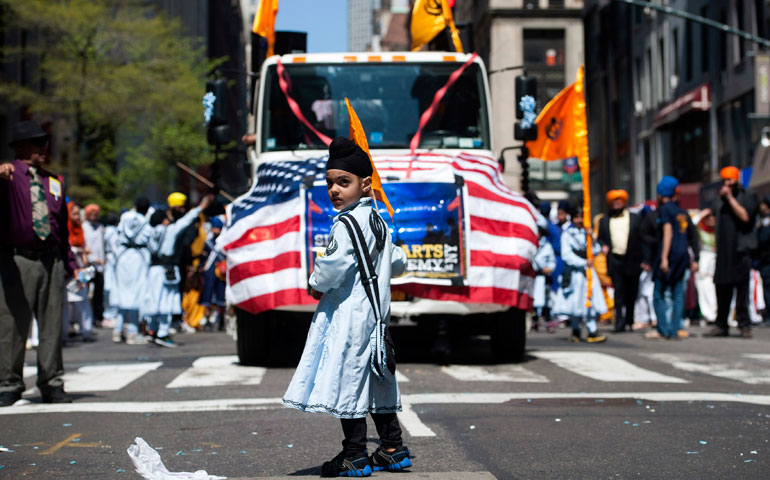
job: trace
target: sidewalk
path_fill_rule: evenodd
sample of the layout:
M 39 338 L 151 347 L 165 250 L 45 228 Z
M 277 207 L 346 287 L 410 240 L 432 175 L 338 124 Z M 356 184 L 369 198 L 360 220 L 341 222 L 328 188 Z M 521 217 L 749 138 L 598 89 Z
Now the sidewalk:
M 490 472 L 398 472 L 394 473 L 398 480 L 495 480 L 497 479 Z M 319 475 L 283 476 L 259 477 L 248 477 L 228 478 L 228 480 L 288 480 L 319 479 Z M 375 472 L 369 478 L 387 477 L 394 478 L 393 472 Z

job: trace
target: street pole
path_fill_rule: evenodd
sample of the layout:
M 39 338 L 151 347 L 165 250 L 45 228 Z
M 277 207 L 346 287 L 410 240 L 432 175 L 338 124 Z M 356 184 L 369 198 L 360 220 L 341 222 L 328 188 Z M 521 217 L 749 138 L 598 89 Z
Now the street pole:
M 722 32 L 738 36 L 768 49 L 770 49 L 770 40 L 754 35 L 750 33 L 710 19 L 684 11 L 676 9 L 666 5 L 662 5 L 640 0 L 613 0 L 613 1 L 643 8 L 647 8 L 713 28 Z M 710 159 L 710 175 L 712 180 L 717 180 L 718 158 L 717 152 L 718 146 L 718 128 L 716 104 L 712 100 L 709 112 L 710 148 L 711 152 Z
M 670 15 L 682 18 L 714 28 L 723 32 L 735 35 L 770 49 L 770 40 L 759 37 L 750 33 L 713 20 L 665 5 L 661 5 L 641 0 L 612 0 L 619 3 L 623 3 L 639 7 L 652 9 Z

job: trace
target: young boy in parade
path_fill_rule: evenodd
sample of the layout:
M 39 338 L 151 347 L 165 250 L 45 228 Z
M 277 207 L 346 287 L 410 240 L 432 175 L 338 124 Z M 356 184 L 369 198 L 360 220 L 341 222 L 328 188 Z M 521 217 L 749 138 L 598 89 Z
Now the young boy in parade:
M 324 255 L 316 258 L 309 282 L 310 294 L 319 301 L 300 362 L 282 401 L 283 405 L 308 412 L 324 412 L 340 419 L 344 436 L 342 452 L 321 466 L 321 475 L 326 477 L 347 476 L 368 476 L 379 470 L 399 470 L 411 466 L 408 448 L 402 444 L 402 433 L 396 414 L 401 409 L 400 394 L 395 375 L 395 363 L 386 329 L 390 312 L 390 278 L 404 273 L 406 256 L 400 248 L 392 244 L 387 225 L 373 206 L 371 195 L 374 167 L 366 151 L 347 138 L 337 137 L 331 142 L 326 172 L 328 194 L 334 209 L 339 212 L 333 219 L 329 243 Z M 367 456 L 367 430 L 366 417 L 369 413 L 374 421 L 381 444 L 371 456 Z
M 181 276 L 179 266 L 175 264 L 173 255 L 177 237 L 198 218 L 198 215 L 210 205 L 213 199 L 213 195 L 207 195 L 201 201 L 198 207 L 192 209 L 172 224 L 165 211 L 161 209 L 155 211 L 152 215 L 150 221 L 151 229 L 147 247 L 151 254 L 151 264 L 147 278 L 147 287 L 145 297 L 140 310 L 141 315 L 150 318 L 149 329 L 146 340 L 160 346 L 169 347 L 176 347 L 170 335 L 170 329 L 173 314 L 182 314 L 180 286 Z
M 586 341 L 590 343 L 598 343 L 606 341 L 606 337 L 598 333 L 597 318 L 607 311 L 598 276 L 592 261 L 587 259 L 586 248 L 587 248 L 586 231 L 583 226 L 583 208 L 570 205 L 572 225 L 563 232 L 561 238 L 561 248 L 562 258 L 565 264 L 561 280 L 561 285 L 554 308 L 555 313 L 568 316 L 572 330 L 569 341 L 578 343 L 581 339 L 581 324 L 584 320 L 588 335 Z M 591 307 L 586 306 L 588 284 L 586 274 L 586 269 L 590 269 L 592 277 L 591 290 Z M 594 256 L 600 252 L 600 246 L 596 243 L 592 244 Z
M 556 266 L 556 257 L 552 246 L 548 239 L 547 224 L 540 225 L 538 221 L 538 228 L 540 236 L 538 249 L 533 260 L 532 265 L 536 274 L 533 291 L 533 306 L 535 313 L 532 324 L 532 329 L 537 332 L 539 328 L 539 321 L 541 317 L 549 333 L 554 331 L 555 327 L 552 323 L 551 316 L 551 312 L 552 302 L 551 298 L 550 277 L 553 273 Z M 542 222 L 548 222 L 544 218 Z

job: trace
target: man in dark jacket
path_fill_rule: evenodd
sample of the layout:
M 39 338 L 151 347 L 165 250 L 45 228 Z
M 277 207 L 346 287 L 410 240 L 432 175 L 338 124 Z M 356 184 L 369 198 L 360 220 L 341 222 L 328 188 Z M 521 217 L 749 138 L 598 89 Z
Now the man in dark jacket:
M 611 190 L 607 195 L 607 202 L 610 208 L 607 216 L 602 217 L 599 224 L 598 239 L 607 260 L 608 270 L 613 282 L 615 306 L 615 332 L 623 332 L 631 329 L 634 322 L 634 307 L 638 293 L 642 259 L 640 227 L 642 220 L 639 215 L 629 212 L 626 207 L 628 200 L 628 193 L 624 190 Z
M 714 279 L 717 296 L 717 311 L 716 326 L 705 336 L 724 337 L 728 336 L 728 321 L 734 290 L 736 294 L 736 315 L 741 337 L 751 338 L 751 323 L 748 312 L 750 271 L 751 267 L 751 252 L 755 250 L 757 245 L 757 238 L 754 231 L 758 206 L 757 196 L 753 193 L 745 191 L 739 181 L 740 173 L 736 167 L 727 166 L 720 173 L 724 183 L 719 192 L 721 198 L 711 210 L 716 214 L 716 265 Z
M 770 326 L 770 195 L 765 195 L 760 204 L 759 210 L 760 218 L 757 227 L 758 246 L 756 250 L 757 254 L 758 268 L 763 281 L 763 285 L 765 304 L 764 319 L 763 326 Z

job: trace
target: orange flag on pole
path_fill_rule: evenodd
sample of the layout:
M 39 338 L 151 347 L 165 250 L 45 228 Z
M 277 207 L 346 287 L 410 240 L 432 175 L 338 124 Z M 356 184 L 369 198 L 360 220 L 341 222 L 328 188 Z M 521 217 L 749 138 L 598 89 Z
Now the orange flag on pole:
M 259 7 L 255 15 L 252 30 L 256 34 L 266 38 L 268 42 L 268 47 L 266 56 L 269 57 L 274 54 L 275 34 L 275 21 L 278 10 L 278 6 L 279 0 L 261 0 Z
M 345 100 L 347 107 L 349 118 L 349 125 L 350 139 L 362 149 L 366 152 L 370 160 L 372 167 L 372 190 L 375 200 L 383 202 L 385 205 L 391 218 L 393 219 L 394 211 L 383 189 L 381 180 L 368 148 L 368 143 L 366 134 L 358 117 L 346 96 Z
M 434 38 L 448 26 L 450 28 L 451 36 L 455 49 L 459 53 L 463 53 L 463 49 L 458 31 L 455 25 L 449 0 L 416 0 L 412 9 L 411 28 L 412 42 L 411 51 L 417 51 Z
M 547 161 L 561 160 L 577 156 L 583 187 L 583 205 L 584 227 L 587 231 L 591 226 L 591 213 L 587 127 L 583 78 L 584 78 L 584 66 L 578 69 L 576 82 L 564 89 L 546 105 L 538 116 L 535 122 L 538 130 L 538 140 L 526 143 L 531 158 Z M 587 269 L 587 295 L 586 306 L 591 307 L 592 280 L 591 269 Z M 593 260 L 592 245 L 592 236 L 587 234 L 587 244 L 586 255 L 589 260 Z

